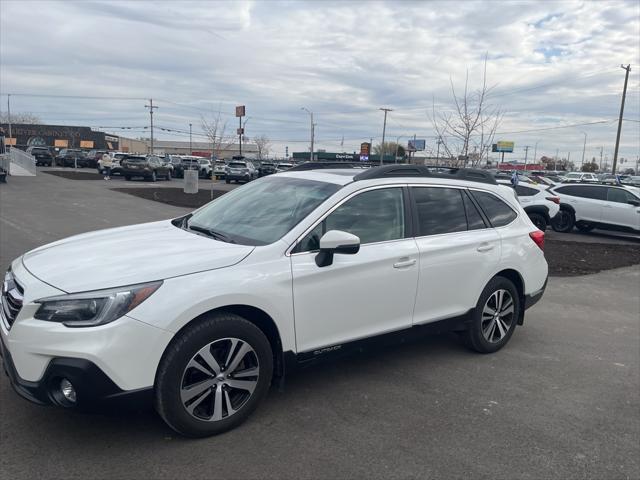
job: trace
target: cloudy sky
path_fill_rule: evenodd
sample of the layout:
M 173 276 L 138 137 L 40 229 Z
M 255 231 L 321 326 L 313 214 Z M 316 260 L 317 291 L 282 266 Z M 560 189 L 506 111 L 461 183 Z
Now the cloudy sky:
M 129 136 L 149 135 L 144 129 L 149 119 L 144 99 L 153 98 L 157 106 L 156 125 L 179 132 L 157 131 L 158 138 L 188 139 L 188 125 L 192 122 L 195 138 L 201 134 L 201 115 L 212 118 L 218 110 L 235 130 L 234 105 L 247 105 L 247 136 L 266 135 L 272 139 L 275 154 L 308 150 L 309 116 L 301 107 L 314 111 L 317 147 L 332 151 L 353 151 L 370 138 L 379 141 L 382 135 L 382 107 L 392 108 L 387 123 L 387 139 L 405 141 L 408 135 L 426 139 L 428 150 L 435 146 L 434 131 L 429 116 L 434 102 L 438 112 L 452 111 L 450 80 L 461 89 L 468 70 L 470 87 L 479 87 L 484 54 L 488 54 L 488 83 L 494 87 L 489 101 L 505 113 L 496 139 L 517 142 L 512 159 L 524 158 L 524 145 L 537 146 L 537 156 L 556 154 L 579 161 L 586 132 L 588 158 L 601 155 L 612 159 L 624 76 L 620 64 L 632 64 L 621 144 L 621 156 L 637 159 L 640 148 L 640 2 L 605 1 L 555 2 L 551 1 L 345 2 L 229 2 L 57 1 L 0 0 L 0 89 L 2 110 L 6 110 L 7 94 L 11 94 L 12 111 L 31 111 L 50 124 L 87 125 L 119 133 L 124 126 Z

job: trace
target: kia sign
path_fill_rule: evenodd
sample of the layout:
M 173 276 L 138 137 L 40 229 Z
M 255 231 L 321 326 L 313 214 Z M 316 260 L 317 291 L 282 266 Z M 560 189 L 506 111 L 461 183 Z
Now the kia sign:
M 241 106 L 236 106 L 235 111 L 235 116 L 238 117 L 244 117 L 245 115 L 245 106 L 243 105 Z

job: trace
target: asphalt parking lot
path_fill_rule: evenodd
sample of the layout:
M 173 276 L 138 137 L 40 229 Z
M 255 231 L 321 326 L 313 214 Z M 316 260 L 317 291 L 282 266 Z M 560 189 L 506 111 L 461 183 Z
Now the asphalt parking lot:
M 88 415 L 32 405 L 15 395 L 4 375 L 0 375 L 0 473 L 1 478 L 335 478 L 557 478 L 640 479 L 640 268 L 636 266 L 586 276 L 567 278 L 552 277 L 543 300 L 527 312 L 525 326 L 518 329 L 508 346 L 493 356 L 470 353 L 451 335 L 429 336 L 410 343 L 317 366 L 290 377 L 283 393 L 273 388 L 264 404 L 242 427 L 218 437 L 189 441 L 175 435 L 153 412 L 101 415 Z M 80 232 L 172 217 L 188 210 L 111 191 L 104 182 L 76 181 L 40 174 L 36 177 L 14 177 L 0 187 L 0 267 L 4 270 L 13 258 L 36 246 Z

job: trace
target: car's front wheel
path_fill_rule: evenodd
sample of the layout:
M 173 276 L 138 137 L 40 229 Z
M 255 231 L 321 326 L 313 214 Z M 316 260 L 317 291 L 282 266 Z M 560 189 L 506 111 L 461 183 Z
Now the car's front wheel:
M 236 427 L 250 415 L 268 391 L 273 373 L 273 357 L 269 341 L 261 330 L 242 317 L 229 313 L 216 313 L 187 328 L 172 341 L 162 358 L 156 378 L 155 387 L 156 410 L 172 429 L 185 436 L 202 437 L 218 434 Z
M 476 306 L 471 315 L 471 323 L 465 333 L 467 346 L 480 353 L 492 353 L 502 348 L 508 342 L 514 331 L 519 317 L 521 305 L 517 289 L 511 281 L 503 277 L 494 277 L 487 285 L 480 296 Z
M 570 211 L 562 208 L 554 218 L 552 223 L 552 227 L 554 231 L 562 233 L 567 233 L 571 232 L 574 226 L 575 222 L 575 218 L 574 214 Z

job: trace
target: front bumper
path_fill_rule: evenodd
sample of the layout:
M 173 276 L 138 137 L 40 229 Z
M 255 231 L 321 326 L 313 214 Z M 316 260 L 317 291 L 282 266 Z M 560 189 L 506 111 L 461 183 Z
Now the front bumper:
M 122 390 L 98 367 L 93 363 L 84 359 L 63 357 L 53 358 L 49 363 L 42 378 L 38 381 L 25 381 L 18 374 L 10 354 L 4 344 L 4 340 L 0 339 L 0 354 L 2 358 L 4 370 L 9 379 L 12 388 L 23 398 L 39 405 L 53 405 L 89 411 L 113 408 L 136 407 L 142 407 L 151 404 L 153 396 L 153 391 L 152 387 L 129 391 Z M 64 399 L 60 392 L 60 383 L 63 379 L 70 381 L 76 392 L 76 402 L 72 404 Z

